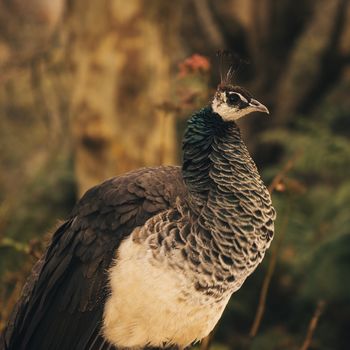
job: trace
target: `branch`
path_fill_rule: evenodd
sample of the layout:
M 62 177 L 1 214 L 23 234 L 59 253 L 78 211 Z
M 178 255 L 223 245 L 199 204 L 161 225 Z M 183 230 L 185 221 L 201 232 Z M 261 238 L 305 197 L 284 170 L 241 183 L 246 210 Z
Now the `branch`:
M 324 310 L 325 306 L 325 301 L 323 300 L 319 300 L 316 308 L 312 318 L 310 321 L 307 332 L 306 337 L 300 349 L 301 350 L 307 350 L 310 346 L 315 331 L 319 320 Z
M 203 1 L 204 0 L 192 0 L 199 19 L 199 23 L 200 23 L 205 34 L 208 40 L 212 46 L 217 48 L 221 48 L 225 47 L 225 41 L 223 36 L 218 25 L 213 16 L 213 14 L 210 8 L 207 0 Z
M 213 339 L 214 338 L 214 334 L 216 329 L 215 330 L 216 326 L 211 333 L 202 340 L 200 346 L 199 350 L 209 350 Z
M 296 162 L 299 158 L 300 157 L 302 152 L 301 151 L 297 151 L 293 156 L 277 174 L 276 174 L 268 188 L 268 189 L 271 195 L 273 192 L 278 186 L 288 173 L 294 166 Z
M 329 64 L 325 66 L 325 57 L 334 55 L 335 48 L 342 33 L 344 24 L 344 16 L 341 15 L 345 12 L 344 6 L 346 5 L 344 0 L 337 0 L 331 1 L 322 0 L 314 2 L 312 14 L 307 21 L 303 31 L 296 40 L 288 58 L 288 64 L 284 69 L 279 82 L 275 93 L 276 99 L 276 104 L 274 114 L 279 117 L 275 120 L 279 124 L 283 124 L 302 107 L 306 105 L 304 101 L 310 100 L 310 96 L 317 95 L 312 99 L 316 101 L 320 98 L 319 91 L 323 93 L 328 89 L 332 79 L 323 77 L 326 71 L 332 78 L 335 74 L 333 73 L 334 65 L 331 69 Z M 327 16 L 323 15 L 327 12 Z
M 283 240 L 287 227 L 289 216 L 289 210 L 287 210 L 285 215 L 283 224 L 282 229 L 277 242 L 272 252 L 268 267 L 262 286 L 260 293 L 258 307 L 254 319 L 249 335 L 251 338 L 255 337 L 259 329 L 265 310 L 267 297 L 270 284 L 276 265 L 279 250 Z
M 262 286 L 260 293 L 258 307 L 249 334 L 251 338 L 255 337 L 257 333 L 261 323 L 261 321 L 265 311 L 266 303 L 267 296 L 270 284 L 276 265 L 278 253 L 280 247 L 287 228 L 288 221 L 289 215 L 289 210 L 287 210 L 284 220 L 281 232 L 278 239 L 276 244 L 272 252 L 268 267 Z M 300 156 L 302 152 L 298 151 L 294 155 L 276 175 L 268 188 L 271 195 L 288 173 L 293 167 Z

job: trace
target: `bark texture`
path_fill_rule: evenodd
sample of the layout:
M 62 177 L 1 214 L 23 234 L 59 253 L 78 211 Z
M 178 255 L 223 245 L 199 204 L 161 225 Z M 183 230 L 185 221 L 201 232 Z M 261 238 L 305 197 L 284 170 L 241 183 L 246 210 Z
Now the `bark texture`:
M 170 33 L 177 28 L 181 7 L 156 1 L 151 4 L 135 0 L 126 2 L 112 1 L 87 2 L 78 0 L 66 4 L 62 1 L 32 1 L 31 4 L 18 0 L 10 5 L 2 1 L 3 36 L 0 43 L 1 75 L 2 84 L 0 93 L 2 121 L 6 124 L 5 129 L 15 127 L 13 118 L 16 114 L 40 134 L 35 137 L 36 146 L 31 140 L 22 140 L 24 148 L 20 164 L 40 153 L 37 148 L 43 148 L 43 163 L 61 150 L 68 139 L 73 153 L 79 196 L 92 186 L 108 177 L 142 166 L 176 163 L 174 117 L 157 107 L 169 96 L 171 89 L 171 67 L 180 54 L 177 38 Z M 28 12 L 25 30 L 20 29 L 18 16 Z M 3 143 L 7 147 L 16 141 L 13 137 Z M 59 151 L 49 152 L 54 145 L 59 146 Z M 30 4 L 31 10 L 26 12 Z

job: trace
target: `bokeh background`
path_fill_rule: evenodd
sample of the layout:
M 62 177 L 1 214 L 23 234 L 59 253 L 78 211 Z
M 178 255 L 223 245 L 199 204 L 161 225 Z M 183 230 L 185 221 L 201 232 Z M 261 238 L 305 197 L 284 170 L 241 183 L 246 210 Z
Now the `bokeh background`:
M 240 122 L 246 142 L 265 180 L 273 192 L 273 201 L 278 213 L 275 240 L 263 263 L 233 297 L 211 340 L 212 349 L 323 349 L 350 349 L 350 4 L 349 0 L 180 0 L 174 1 L 148 0 L 0 0 L 0 331 L 4 325 L 32 266 L 42 252 L 58 219 L 64 219 L 85 190 L 107 178 L 143 166 L 181 163 L 181 138 L 186 120 L 193 111 L 208 103 L 219 79 L 216 51 L 223 48 L 231 49 L 250 63 L 242 65 L 236 75 L 236 83 L 247 87 L 255 97 L 269 107 L 272 116 L 253 115 Z M 201 348 L 208 349 L 207 341 Z

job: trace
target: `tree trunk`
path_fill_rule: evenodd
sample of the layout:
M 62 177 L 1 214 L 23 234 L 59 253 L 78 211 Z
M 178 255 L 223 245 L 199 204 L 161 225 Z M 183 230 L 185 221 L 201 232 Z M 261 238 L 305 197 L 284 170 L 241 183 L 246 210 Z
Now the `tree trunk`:
M 161 1 L 146 2 L 137 0 L 121 1 L 107 0 L 92 2 L 80 0 L 71 1 L 65 8 L 63 1 L 55 0 L 55 6 L 47 0 L 33 0 L 29 3 L 17 0 L 9 6 L 0 3 L 3 11 L 1 17 L 6 17 L 0 49 L 2 80 L 1 92 L 2 112 L 9 123 L 13 123 L 11 105 L 21 110 L 20 115 L 33 123 L 33 129 L 44 123 L 46 127 L 37 139 L 48 158 L 52 157 L 44 145 L 61 144 L 72 136 L 73 153 L 79 195 L 83 194 L 88 188 L 109 177 L 143 166 L 175 163 L 177 159 L 175 149 L 175 121 L 170 112 L 165 114 L 158 106 L 171 94 L 172 63 L 181 56 L 176 36 L 170 34 L 178 28 L 181 3 L 165 3 Z M 27 25 L 30 30 L 23 32 L 18 24 L 18 14 L 22 14 L 29 5 L 32 5 Z M 24 158 L 31 159 L 37 151 L 24 147 Z M 67 117 L 71 127 L 67 128 Z
M 176 161 L 174 118 L 170 116 L 165 117 L 162 111 L 156 107 L 169 96 L 171 89 L 171 65 L 175 57 L 174 52 L 178 52 L 176 38 L 170 34 L 176 27 L 179 7 L 157 1 L 150 3 L 134 0 L 125 2 L 115 1 L 86 2 L 77 0 L 70 12 L 71 34 L 75 38 L 72 47 L 72 64 L 74 68 L 74 80 L 71 110 L 71 125 L 75 142 L 76 171 L 80 194 L 93 185 L 106 178 L 136 168 L 163 163 L 172 164 Z

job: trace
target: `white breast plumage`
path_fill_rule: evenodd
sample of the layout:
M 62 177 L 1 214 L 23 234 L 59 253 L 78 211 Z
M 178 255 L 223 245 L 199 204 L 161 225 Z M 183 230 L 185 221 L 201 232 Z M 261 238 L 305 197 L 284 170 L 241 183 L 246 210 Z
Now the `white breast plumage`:
M 134 242 L 132 233 L 121 245 L 118 250 L 116 262 L 110 270 L 110 276 L 111 294 L 106 303 L 103 322 L 103 335 L 113 344 L 120 347 L 128 347 L 161 346 L 175 344 L 181 347 L 185 347 L 209 334 L 219 319 L 228 301 L 229 295 L 219 303 L 209 299 L 194 289 L 188 274 L 182 274 L 172 269 L 167 265 L 154 260 L 151 249 L 144 243 Z

